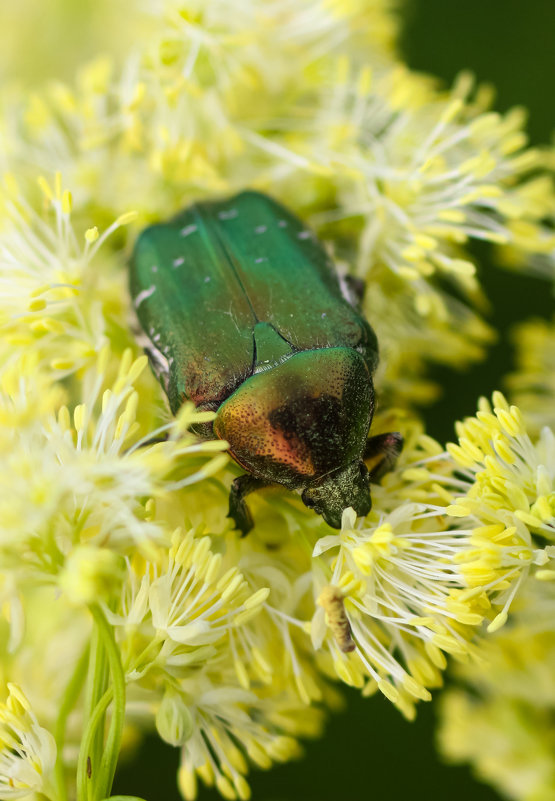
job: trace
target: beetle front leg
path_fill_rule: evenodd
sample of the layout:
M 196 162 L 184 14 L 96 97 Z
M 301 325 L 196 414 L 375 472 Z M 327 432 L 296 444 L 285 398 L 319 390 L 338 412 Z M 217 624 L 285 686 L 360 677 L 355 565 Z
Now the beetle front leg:
M 346 295 L 350 304 L 356 309 L 360 308 L 364 297 L 366 286 L 365 282 L 360 278 L 351 274 L 347 274 L 345 275 L 341 275 L 339 281 L 344 295 Z
M 268 486 L 270 482 L 264 480 L 248 474 L 243 474 L 235 479 L 232 483 L 229 498 L 229 511 L 227 517 L 231 518 L 235 523 L 235 527 L 241 531 L 241 536 L 245 536 L 254 526 L 252 516 L 244 500 L 247 495 L 254 491 Z
M 386 473 L 393 469 L 403 446 L 403 436 L 398 432 L 388 432 L 388 433 L 377 435 L 368 439 L 363 456 L 363 461 L 370 461 L 371 463 L 368 467 L 372 483 L 380 480 Z

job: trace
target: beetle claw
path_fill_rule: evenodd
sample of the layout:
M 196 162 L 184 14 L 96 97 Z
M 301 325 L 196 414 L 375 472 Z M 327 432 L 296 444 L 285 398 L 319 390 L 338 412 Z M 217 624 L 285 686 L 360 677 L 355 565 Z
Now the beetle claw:
M 231 507 L 231 500 L 230 503 L 230 508 L 226 517 L 232 520 L 234 524 L 234 530 L 237 530 L 241 532 L 241 538 L 245 537 L 254 526 L 252 516 L 246 504 L 242 501 L 239 503 L 235 504 L 233 510 Z
M 370 437 L 367 442 L 365 450 L 363 454 L 363 460 L 371 463 L 368 466 L 372 483 L 378 482 L 385 474 L 393 469 L 400 453 L 403 447 L 403 436 L 398 432 L 390 432 Z
M 249 474 L 245 474 L 238 477 L 233 481 L 230 489 L 229 502 L 229 509 L 227 517 L 233 520 L 235 524 L 235 528 L 241 531 L 243 538 L 254 526 L 253 519 L 244 499 L 247 495 L 256 490 L 267 486 L 269 482 Z

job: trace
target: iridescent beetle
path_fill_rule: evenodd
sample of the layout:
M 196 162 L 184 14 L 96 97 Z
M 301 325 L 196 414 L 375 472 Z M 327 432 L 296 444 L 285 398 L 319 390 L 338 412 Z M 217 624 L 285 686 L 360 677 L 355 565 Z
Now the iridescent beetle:
M 374 409 L 373 373 L 379 360 L 376 336 L 358 308 L 361 297 L 356 281 L 339 278 L 324 248 L 298 218 L 280 204 L 261 193 L 247 191 L 227 200 L 194 204 L 167 223 L 151 226 L 139 236 L 132 258 L 130 283 L 133 302 L 143 333 L 141 342 L 167 395 L 173 414 L 187 398 L 199 409 L 216 411 L 216 419 L 197 433 L 227 440 L 231 457 L 248 472 L 235 479 L 230 492 L 229 515 L 244 535 L 254 525 L 244 499 L 251 491 L 276 483 L 301 492 L 304 504 L 323 516 L 330 526 L 340 528 L 343 509 L 351 507 L 361 516 L 371 509 L 369 475 L 364 459 L 379 461 L 373 480 L 392 466 L 402 446 L 401 436 L 394 433 L 367 438 Z

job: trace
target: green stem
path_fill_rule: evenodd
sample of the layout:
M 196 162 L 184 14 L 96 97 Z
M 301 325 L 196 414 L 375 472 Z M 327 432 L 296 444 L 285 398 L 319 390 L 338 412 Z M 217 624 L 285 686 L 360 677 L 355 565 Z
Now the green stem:
M 89 772 L 93 770 L 93 764 L 90 757 L 98 728 L 103 721 L 106 710 L 112 698 L 113 692 L 111 686 L 104 694 L 98 703 L 88 721 L 83 737 L 79 753 L 77 768 L 77 801 L 87 801 L 89 798 L 90 779 L 96 779 L 95 773 Z
M 90 671 L 87 689 L 87 708 L 91 707 L 92 699 L 96 698 L 97 702 L 90 710 L 90 714 L 85 718 L 86 724 L 80 749 L 77 768 L 77 801 L 96 801 L 106 798 L 112 786 L 119 753 L 124 722 L 126 685 L 125 676 L 119 653 L 112 630 L 100 608 L 95 605 L 89 608 L 95 624 L 91 640 Z M 111 723 L 105 747 L 99 762 L 98 758 L 104 737 L 104 720 L 107 708 L 114 698 Z M 108 661 L 112 683 L 100 698 L 99 689 L 105 685 L 106 661 Z M 145 801 L 134 796 L 112 796 L 109 801 Z M 160 644 L 154 642 L 149 644 L 133 665 L 134 670 L 150 649 Z
M 56 722 L 54 732 L 57 750 L 57 754 L 55 766 L 55 781 L 58 801 L 67 801 L 67 790 L 65 780 L 63 760 L 62 756 L 65 739 L 67 719 L 76 702 L 84 682 L 89 655 L 89 646 L 87 645 L 76 665 L 74 672 L 66 688 Z
M 113 693 L 112 715 L 107 740 L 101 760 L 97 786 L 95 785 L 95 798 L 102 798 L 110 792 L 114 777 L 119 755 L 125 716 L 125 700 L 126 692 L 125 677 L 118 648 L 114 636 L 113 632 L 100 608 L 92 605 L 91 611 L 101 637 L 109 662 Z
M 97 625 L 92 630 L 88 675 L 85 699 L 84 727 L 86 731 L 94 713 L 108 686 L 108 665 L 105 647 Z M 90 762 L 90 768 L 94 777 L 97 773 L 104 740 L 104 721 L 102 720 L 93 730 L 94 737 L 88 746 L 86 756 Z M 78 797 L 80 801 L 91 801 L 90 790 L 92 784 L 86 783 L 87 790 L 85 795 Z

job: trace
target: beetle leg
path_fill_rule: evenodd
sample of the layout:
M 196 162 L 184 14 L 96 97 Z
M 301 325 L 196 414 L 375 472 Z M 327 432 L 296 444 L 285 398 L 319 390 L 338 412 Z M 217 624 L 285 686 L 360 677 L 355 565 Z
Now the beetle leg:
M 167 433 L 151 438 L 141 443 L 140 448 L 142 448 L 168 441 L 169 437 L 168 433 Z M 136 450 L 137 446 L 133 445 L 123 451 L 124 455 Z
M 144 447 L 168 441 L 170 435 L 166 434 L 151 438 L 142 444 L 142 447 Z
M 342 292 L 343 295 L 354 308 L 358 309 L 362 303 L 364 297 L 366 286 L 365 282 L 360 278 L 351 274 L 347 274 L 345 275 L 341 275 L 339 279 Z
M 254 527 L 252 516 L 244 500 L 247 495 L 254 491 L 268 486 L 271 482 L 262 479 L 249 474 L 243 474 L 235 479 L 232 483 L 229 498 L 229 511 L 227 517 L 231 518 L 235 523 L 235 527 L 241 531 L 243 537 Z
M 403 438 L 401 434 L 397 432 L 390 432 L 371 437 L 367 441 L 363 457 L 363 461 L 371 461 L 369 468 L 371 480 L 375 484 L 383 475 L 393 469 L 403 446 Z

